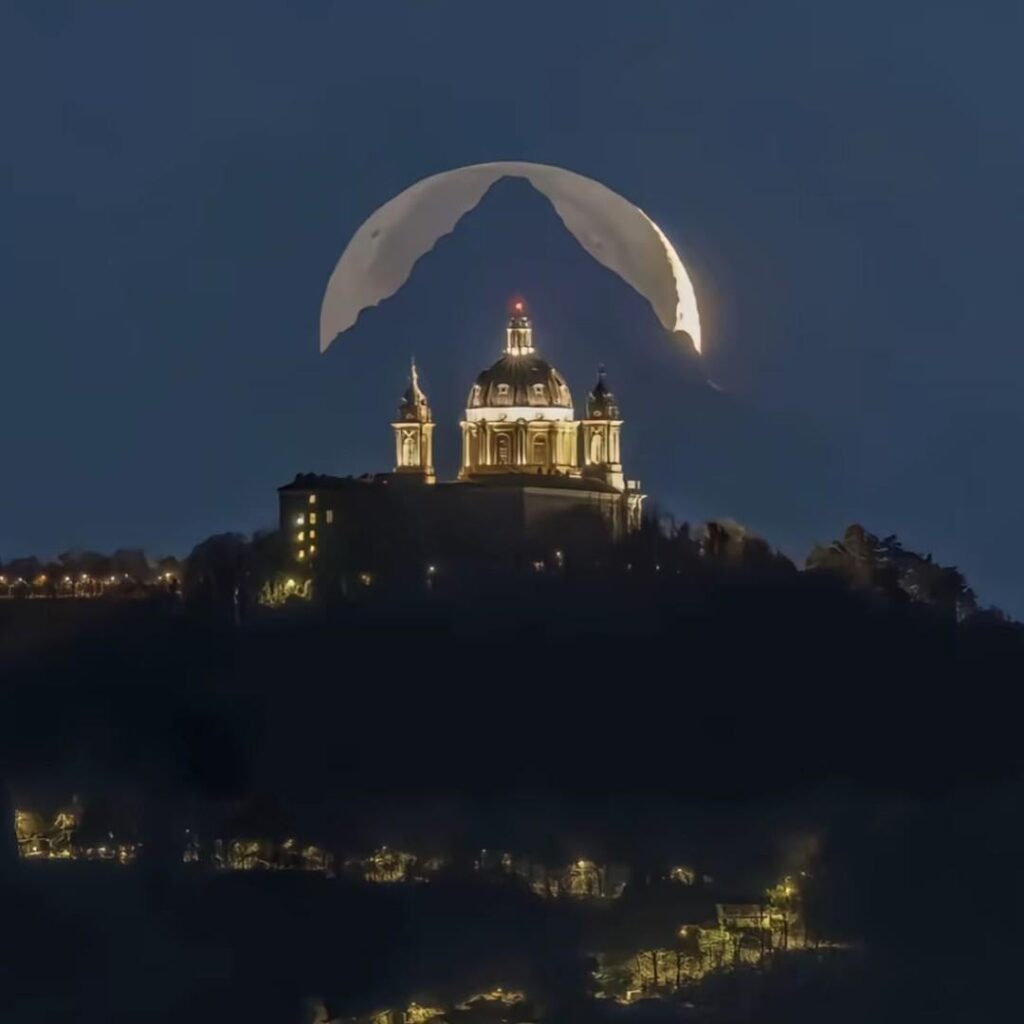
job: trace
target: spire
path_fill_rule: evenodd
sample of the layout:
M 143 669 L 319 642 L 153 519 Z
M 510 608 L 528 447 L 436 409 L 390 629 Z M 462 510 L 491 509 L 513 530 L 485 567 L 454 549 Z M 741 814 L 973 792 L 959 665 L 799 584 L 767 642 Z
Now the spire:
M 532 338 L 532 324 L 526 310 L 525 304 L 522 299 L 518 299 L 513 302 L 508 323 L 505 353 L 509 355 L 531 354 L 534 350 Z
M 399 404 L 398 421 L 391 424 L 394 434 L 396 454 L 395 467 L 397 473 L 416 478 L 428 484 L 435 482 L 432 454 L 432 436 L 434 427 L 427 397 L 420 386 L 417 366 L 412 358 L 410 370 L 410 383 Z
M 599 419 L 608 419 L 615 420 L 619 418 L 619 410 L 614 396 L 607 385 L 605 366 L 601 364 L 598 369 L 598 379 L 588 399 L 587 408 L 588 418 Z
M 410 384 L 403 396 L 399 408 L 399 418 L 405 421 L 430 422 L 432 418 L 427 397 L 420 387 L 418 373 L 414 357 L 411 361 Z

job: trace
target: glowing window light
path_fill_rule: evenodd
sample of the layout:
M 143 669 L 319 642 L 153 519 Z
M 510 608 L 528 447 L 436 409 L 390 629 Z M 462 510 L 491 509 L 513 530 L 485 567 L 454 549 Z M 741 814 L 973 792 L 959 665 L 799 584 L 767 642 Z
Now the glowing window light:
M 311 556 L 315 554 L 316 550 L 316 546 L 312 544 L 309 547 L 309 555 Z
M 308 498 L 308 503 L 311 505 L 315 504 L 317 500 L 317 496 L 314 494 L 310 494 Z
M 305 539 L 305 531 L 298 531 L 296 538 L 297 542 L 302 543 Z
M 315 512 L 309 512 L 309 523 L 312 525 L 316 524 L 317 517 Z
M 309 533 L 310 540 L 315 539 L 316 535 L 316 533 L 315 529 L 311 529 L 310 528 Z
M 325 520 L 328 525 L 333 523 L 333 509 L 328 509 L 325 513 Z
M 303 526 L 305 523 L 305 516 L 301 514 L 296 517 L 295 525 L 299 526 Z
M 304 549 L 299 549 L 297 553 L 297 559 L 302 562 L 305 558 L 305 554 L 306 554 Z

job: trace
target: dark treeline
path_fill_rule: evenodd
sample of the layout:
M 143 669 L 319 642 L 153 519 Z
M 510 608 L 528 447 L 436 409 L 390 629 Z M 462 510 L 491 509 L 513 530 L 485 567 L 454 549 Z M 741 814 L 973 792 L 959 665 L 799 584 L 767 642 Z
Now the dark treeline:
M 106 580 L 112 577 L 119 580 L 128 579 L 141 584 L 164 575 L 177 576 L 181 573 L 179 560 L 172 556 L 163 556 L 151 562 L 143 550 L 122 548 L 108 554 L 86 550 L 68 550 L 51 559 L 33 555 L 17 557 L 0 560 L 0 572 L 6 585 L 34 585 L 42 592 L 57 590 L 65 580 L 69 583 L 87 579 Z
M 10 830 L 3 832 L 8 923 L 0 1002 L 6 1020 L 58 1020 L 73 1007 L 81 1020 L 303 1020 L 305 998 L 322 996 L 337 1015 L 356 1015 L 432 988 L 503 984 L 529 986 L 554 1020 L 651 1015 L 652 1008 L 603 1005 L 587 998 L 588 928 L 584 911 L 462 881 L 401 892 L 306 876 L 189 874 L 181 869 L 181 832 L 190 826 L 210 835 L 245 814 L 275 830 L 353 849 L 402 843 L 461 856 L 487 845 L 563 860 L 584 854 L 628 863 L 639 881 L 675 856 L 689 856 L 753 891 L 778 876 L 801 837 L 814 836 L 807 910 L 822 934 L 864 946 L 842 971 L 780 964 L 773 973 L 708 980 L 693 1011 L 731 1020 L 983 1019 L 1010 986 L 1020 946 L 1012 907 L 1021 907 L 1020 746 L 1008 702 L 1024 659 L 1021 629 L 977 605 L 961 576 L 861 530 L 811 557 L 811 570 L 799 571 L 765 545 L 725 526 L 701 536 L 647 530 L 602 562 L 480 580 L 439 572 L 264 609 L 256 598 L 273 542 L 210 541 L 184 567 L 185 598 L 142 602 L 3 602 L 0 613 L 4 692 L 0 734 L 6 822 L 16 803 L 57 801 L 72 792 L 129 807 L 143 842 L 139 862 L 118 874 L 92 864 L 19 865 Z M 628 898 L 642 927 L 643 885 L 637 880 Z
M 436 537 L 429 543 L 404 523 L 375 523 L 371 534 L 360 533 L 322 551 L 315 566 L 296 563 L 283 534 L 272 531 L 257 532 L 250 540 L 239 534 L 217 534 L 196 545 L 180 570 L 185 597 L 197 618 L 238 622 L 261 606 L 278 606 L 314 598 L 319 606 L 349 611 L 353 606 L 397 601 L 415 604 L 427 594 L 458 598 L 471 608 L 473 591 L 501 585 L 503 590 L 522 588 L 524 576 L 538 575 L 576 586 L 617 587 L 627 573 L 651 590 L 664 593 L 668 577 L 684 577 L 680 585 L 701 588 L 727 578 L 762 583 L 794 576 L 800 571 L 792 561 L 738 523 L 713 521 L 696 528 L 648 516 L 640 530 L 615 543 L 607 536 L 605 524 L 590 511 L 577 511 L 556 521 L 547 540 L 542 533 L 519 552 L 463 546 L 457 533 L 446 541 Z M 982 605 L 961 570 L 905 548 L 896 536 L 878 537 L 855 523 L 837 541 L 812 548 L 801 570 L 809 577 L 827 577 L 893 605 L 918 604 L 959 621 L 984 619 L 994 624 L 1009 622 L 1000 610 Z

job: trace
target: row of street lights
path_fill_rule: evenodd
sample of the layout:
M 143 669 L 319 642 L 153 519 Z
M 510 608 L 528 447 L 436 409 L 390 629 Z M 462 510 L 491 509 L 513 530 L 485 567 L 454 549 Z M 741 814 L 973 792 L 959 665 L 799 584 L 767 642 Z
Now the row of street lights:
M 45 573 L 30 580 L 23 577 L 0 575 L 0 598 L 11 598 L 23 596 L 35 598 L 68 597 L 97 597 L 103 595 L 109 587 L 137 582 L 128 574 L 104 576 L 83 573 L 75 575 L 67 574 L 52 581 Z M 177 580 L 173 573 L 165 572 L 156 577 L 150 584 L 169 586 Z

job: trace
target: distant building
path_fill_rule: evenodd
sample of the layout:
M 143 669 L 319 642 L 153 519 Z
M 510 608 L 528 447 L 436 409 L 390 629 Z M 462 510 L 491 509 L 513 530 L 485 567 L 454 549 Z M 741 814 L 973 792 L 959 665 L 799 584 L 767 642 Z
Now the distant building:
M 619 898 L 632 877 L 630 870 L 626 865 L 612 863 L 601 864 L 587 859 L 580 859 L 567 864 L 551 865 L 524 855 L 515 855 L 508 851 L 485 850 L 481 850 L 475 862 L 475 871 L 491 875 L 513 875 L 523 879 L 536 894 L 546 897 L 605 898 Z
M 432 413 L 415 365 L 392 426 L 395 446 L 395 471 L 353 478 L 304 473 L 279 489 L 280 523 L 296 564 L 310 568 L 329 561 L 359 574 L 367 583 L 375 570 L 416 564 L 429 574 L 441 560 L 463 560 L 482 565 L 497 562 L 511 567 L 531 562 L 538 568 L 557 565 L 568 552 L 620 537 L 639 527 L 644 498 L 638 481 L 626 480 L 621 459 L 622 416 L 602 370 L 586 402 L 585 418 L 577 421 L 569 388 L 561 374 L 536 354 L 530 320 L 519 301 L 508 322 L 505 351 L 472 385 L 461 424 L 462 450 L 457 480 L 438 483 L 434 466 Z
M 770 927 L 770 909 L 767 905 L 751 903 L 720 903 L 716 904 L 717 920 L 720 927 L 730 929 L 764 930 Z

